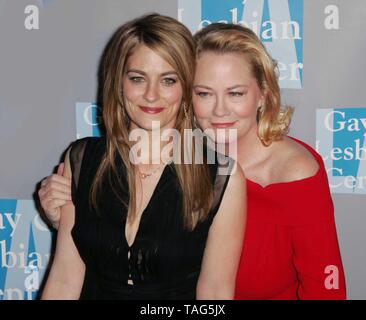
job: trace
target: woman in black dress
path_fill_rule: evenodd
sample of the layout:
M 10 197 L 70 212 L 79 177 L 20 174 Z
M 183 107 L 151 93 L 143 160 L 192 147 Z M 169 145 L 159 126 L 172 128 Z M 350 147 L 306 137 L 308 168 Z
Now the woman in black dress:
M 81 139 L 72 143 L 66 154 L 64 176 L 72 181 L 72 201 L 62 207 L 54 261 L 42 295 L 44 299 L 233 299 L 236 272 L 240 256 L 246 216 L 246 206 L 244 177 L 239 167 L 223 175 L 219 174 L 219 155 L 214 153 L 214 163 L 209 163 L 207 156 L 209 149 L 195 150 L 182 138 L 181 155 L 188 151 L 192 153 L 192 160 L 200 151 L 203 156 L 203 163 L 184 164 L 180 156 L 167 164 L 160 152 L 156 153 L 152 147 L 164 140 L 161 134 L 174 128 L 183 138 L 184 129 L 192 129 L 193 117 L 191 102 L 192 85 L 194 73 L 194 42 L 188 29 L 174 19 L 152 13 L 122 25 L 113 36 L 107 49 L 103 66 L 103 119 L 107 134 L 100 138 L 92 137 Z M 140 153 L 131 152 L 140 143 L 130 137 L 137 132 L 149 139 L 150 143 L 147 147 L 140 145 Z M 48 197 L 44 189 L 39 197 Z M 143 158 L 144 151 L 150 151 L 147 158 Z

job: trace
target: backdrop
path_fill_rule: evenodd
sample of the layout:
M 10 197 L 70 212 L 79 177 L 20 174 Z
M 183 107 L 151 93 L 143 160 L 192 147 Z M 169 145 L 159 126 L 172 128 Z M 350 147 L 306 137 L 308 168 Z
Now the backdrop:
M 0 0 L 0 245 L 0 299 L 35 299 L 45 274 L 52 250 L 53 234 L 37 213 L 35 198 L 39 182 L 53 171 L 70 142 L 85 136 L 98 135 L 97 72 L 101 54 L 109 38 L 119 25 L 136 16 L 153 11 L 178 18 L 194 32 L 214 21 L 244 23 L 256 32 L 279 64 L 283 102 L 296 107 L 290 134 L 308 143 L 320 152 L 326 165 L 335 208 L 337 229 L 346 276 L 348 299 L 366 299 L 366 293 L 366 205 L 366 91 L 364 78 L 366 69 L 364 54 L 366 47 L 366 2 L 362 0 L 147 0 L 124 1 L 120 0 Z

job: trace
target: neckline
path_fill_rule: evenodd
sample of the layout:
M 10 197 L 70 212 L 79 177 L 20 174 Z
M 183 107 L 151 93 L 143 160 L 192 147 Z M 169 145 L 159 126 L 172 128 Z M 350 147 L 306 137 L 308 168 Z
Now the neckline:
M 277 182 L 272 183 L 265 186 L 263 186 L 260 184 L 249 179 L 246 179 L 246 182 L 250 184 L 254 185 L 263 190 L 267 190 L 273 188 L 281 186 L 291 186 L 303 183 L 305 183 L 314 179 L 317 178 L 320 173 L 321 168 L 320 165 L 316 173 L 313 175 L 312 176 L 301 179 L 289 181 Z
M 160 194 L 161 188 L 163 184 L 166 179 L 168 168 L 170 168 L 170 164 L 165 164 L 164 168 L 153 192 L 146 206 L 143 210 L 140 219 L 135 236 L 131 244 L 132 245 L 129 245 L 126 234 L 126 228 L 128 216 L 128 211 L 126 212 L 125 217 L 125 221 L 123 231 L 123 236 L 125 243 L 129 250 L 130 251 L 134 246 L 138 238 L 139 234 L 141 231 L 142 225 L 146 217 L 148 210 L 151 206 L 154 199 Z
M 280 186 L 291 186 L 307 182 L 317 178 L 320 175 L 322 166 L 323 165 L 317 153 L 310 146 L 303 142 L 293 137 L 289 136 L 286 137 L 288 137 L 308 150 L 316 161 L 317 161 L 318 165 L 318 169 L 314 175 L 304 178 L 296 180 L 288 181 L 284 181 L 271 183 L 265 186 L 263 186 L 260 184 L 252 180 L 246 178 L 246 182 L 255 186 L 262 190 L 266 190 Z

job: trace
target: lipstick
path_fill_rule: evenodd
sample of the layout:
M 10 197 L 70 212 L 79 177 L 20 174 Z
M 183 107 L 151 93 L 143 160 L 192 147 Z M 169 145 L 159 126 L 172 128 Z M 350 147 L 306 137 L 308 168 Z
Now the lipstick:
M 212 121 L 211 125 L 215 128 L 221 128 L 223 129 L 232 127 L 235 123 L 235 121 L 233 122 L 227 122 L 213 123 Z
M 144 112 L 150 114 L 157 114 L 163 111 L 164 109 L 165 108 L 157 107 L 148 107 L 140 106 L 140 109 Z

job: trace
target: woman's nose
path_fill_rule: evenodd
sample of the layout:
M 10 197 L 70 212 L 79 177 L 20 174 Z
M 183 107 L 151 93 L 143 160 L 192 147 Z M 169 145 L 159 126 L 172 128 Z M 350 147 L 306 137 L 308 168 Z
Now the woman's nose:
M 214 108 L 213 112 L 215 116 L 219 117 L 223 117 L 228 115 L 230 113 L 227 107 L 226 106 L 225 102 L 223 97 L 217 97 Z
M 145 100 L 151 103 L 152 103 L 159 99 L 159 84 L 152 81 L 150 82 L 148 82 L 144 95 Z

